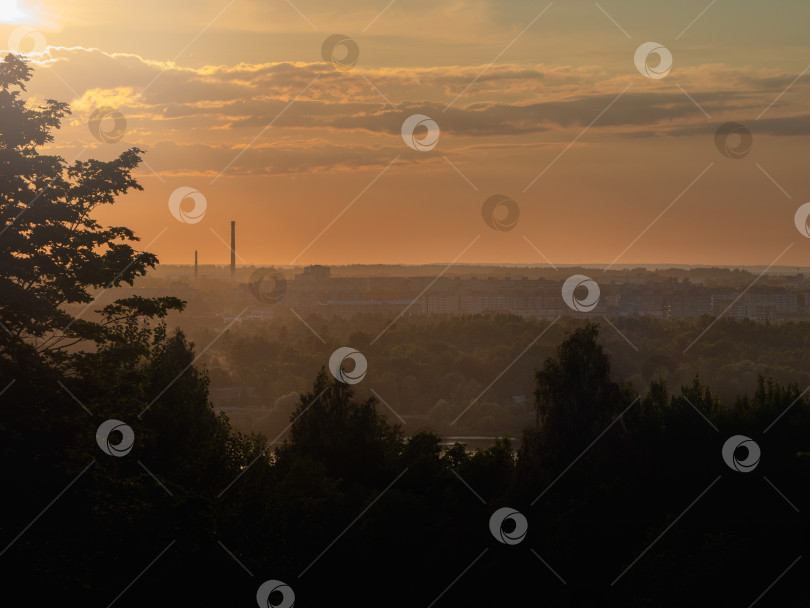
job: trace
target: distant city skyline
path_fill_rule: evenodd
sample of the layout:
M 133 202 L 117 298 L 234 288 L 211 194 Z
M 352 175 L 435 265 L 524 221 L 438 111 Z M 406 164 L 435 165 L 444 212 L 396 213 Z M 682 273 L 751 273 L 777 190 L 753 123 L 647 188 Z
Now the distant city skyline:
M 481 0 L 451 3 L 351 0 L 338 5 L 310 0 L 266 3 L 258 0 L 115 3 L 11 0 L 0 5 L 0 48 L 28 52 L 37 68 L 28 92 L 34 101 L 52 98 L 69 102 L 72 111 L 53 143 L 41 149 L 69 160 L 110 159 L 134 145 L 147 151 L 137 177 L 146 190 L 129 194 L 113 207 L 97 210 L 100 222 L 133 227 L 143 246 L 167 264 L 190 263 L 198 249 L 201 262 L 227 263 L 229 221 L 238 222 L 239 265 L 486 263 L 498 264 L 800 266 L 810 261 L 810 238 L 800 231 L 797 209 L 810 198 L 805 181 L 810 129 L 807 24 L 810 4 L 783 1 L 778 14 L 760 1 L 641 3 L 619 0 L 599 4 Z
M 733 265 L 711 264 L 681 264 L 671 263 L 649 264 L 640 263 L 636 264 L 617 264 L 612 266 L 611 271 L 631 270 L 635 268 L 644 268 L 650 271 L 672 269 L 737 269 L 752 272 L 768 269 L 766 274 L 790 274 L 810 272 L 810 266 L 773 265 Z M 368 263 L 322 264 L 334 269 L 358 267 L 363 268 L 383 267 L 390 268 L 410 268 L 435 267 L 441 269 L 450 265 L 445 262 L 433 262 L 431 263 Z M 555 270 L 550 265 L 541 263 L 494 263 L 480 262 L 478 263 L 458 263 L 448 267 L 448 273 L 452 275 L 452 270 L 481 267 L 482 268 L 522 268 Z M 274 264 L 264 263 L 237 264 L 237 271 L 252 268 L 271 267 L 280 269 L 297 270 L 321 264 Z M 573 264 L 555 264 L 556 268 L 604 269 L 608 264 L 593 264 L 589 263 Z M 228 270 L 229 261 L 205 261 L 199 260 L 199 268 L 210 267 Z M 186 267 L 193 268 L 193 262 L 161 263 L 158 268 Z
M 233 272 L 226 266 L 202 268 L 199 274 L 192 265 L 169 266 L 129 288 L 123 287 L 116 293 L 99 292 L 111 302 L 122 294 L 147 296 L 167 290 L 190 304 L 205 319 L 266 319 L 289 314 L 348 319 L 361 314 L 390 315 L 471 315 L 490 313 L 549 319 L 574 313 L 598 318 L 634 316 L 650 316 L 668 319 L 710 316 L 770 321 L 807 319 L 810 314 L 810 278 L 803 272 L 764 273 L 715 268 L 683 269 L 616 269 L 608 274 L 592 268 L 561 269 L 516 267 L 458 266 L 455 274 L 436 274 L 431 266 L 391 267 L 380 265 L 347 267 L 313 266 L 286 270 L 246 267 Z M 211 293 L 230 294 L 228 299 L 212 305 Z

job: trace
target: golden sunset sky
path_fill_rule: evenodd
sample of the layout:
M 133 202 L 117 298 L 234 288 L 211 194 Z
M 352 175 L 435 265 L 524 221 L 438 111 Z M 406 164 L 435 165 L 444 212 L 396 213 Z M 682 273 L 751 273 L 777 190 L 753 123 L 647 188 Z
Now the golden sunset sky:
M 147 150 L 139 179 L 146 191 L 132 193 L 98 215 L 102 221 L 131 226 L 163 263 L 190 263 L 197 248 L 202 263 L 228 263 L 229 220 L 237 220 L 240 264 L 447 263 L 649 263 L 807 266 L 810 262 L 810 240 L 797 229 L 793 215 L 810 197 L 810 74 L 810 2 L 737 0 L 633 1 L 401 0 L 210 0 L 180 1 L 0 0 L 0 45 L 26 53 L 38 68 L 28 91 L 32 101 L 53 98 L 71 103 L 72 112 L 53 145 L 42 151 L 72 159 L 110 159 L 133 145 Z M 424 152 L 410 148 L 400 132 L 404 121 L 413 114 L 424 114 L 439 126 L 439 143 Z M 512 230 L 493 230 L 482 218 L 483 201 L 496 193 L 515 200 L 521 215 Z M 179 187 L 195 188 L 206 200 L 205 214 L 196 224 L 179 222 L 169 210 L 169 197 Z M 654 41 L 672 53 L 672 69 L 662 79 L 644 76 L 633 60 L 638 47 Z M 720 153 L 714 138 L 719 125 L 737 122 L 752 132 L 751 150 L 738 160 Z M 119 111 L 127 122 L 121 140 L 105 143 L 94 137 L 87 123 L 94 111 L 105 106 Z M 360 53 L 354 66 L 340 70 L 321 55 L 323 42 L 337 33 L 355 42 Z M 101 131 L 113 131 L 113 118 L 105 119 Z M 347 47 L 337 46 L 334 57 L 340 62 Z M 727 145 L 736 149 L 741 141 L 733 134 Z M 655 72 L 658 54 L 647 64 Z

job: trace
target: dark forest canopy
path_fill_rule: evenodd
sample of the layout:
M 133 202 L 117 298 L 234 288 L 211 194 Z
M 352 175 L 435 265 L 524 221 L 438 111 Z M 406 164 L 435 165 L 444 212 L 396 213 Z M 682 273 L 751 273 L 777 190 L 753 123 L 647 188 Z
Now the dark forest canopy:
M 354 387 L 359 397 L 373 396 L 372 389 L 409 423 L 404 427 L 408 434 L 425 427 L 445 436 L 493 435 L 507 432 L 517 438 L 525 425 L 534 423 L 534 373 L 539 363 L 555 353 L 555 346 L 588 321 L 571 317 L 561 319 L 549 328 L 550 321 L 495 314 L 460 317 L 421 316 L 401 317 L 375 345 L 369 344 L 392 321 L 389 317 L 361 315 L 337 323 L 314 315 L 303 317 L 309 327 L 293 316 L 237 323 L 202 355 L 199 362 L 209 370 L 213 402 L 233 412 L 232 421 L 238 428 L 260 430 L 272 438 L 287 426 L 296 396 L 309 388 L 311 379 L 337 345 L 352 345 L 364 354 L 370 363 L 365 380 Z M 720 407 L 731 408 L 741 399 L 757 390 L 760 375 L 784 384 L 810 385 L 810 322 L 769 324 L 745 320 L 703 318 L 672 320 L 643 317 L 611 318 L 614 328 L 603 321 L 599 339 L 611 359 L 611 379 L 624 381 L 636 393 L 646 391 L 653 379 L 664 377 L 671 392 L 676 394 L 698 376 L 720 400 Z M 198 344 L 209 345 L 222 328 L 184 313 L 173 320 Z M 478 401 L 454 424 L 450 424 L 478 396 Z M 683 350 L 703 333 L 685 355 Z M 505 370 L 496 383 L 484 391 Z

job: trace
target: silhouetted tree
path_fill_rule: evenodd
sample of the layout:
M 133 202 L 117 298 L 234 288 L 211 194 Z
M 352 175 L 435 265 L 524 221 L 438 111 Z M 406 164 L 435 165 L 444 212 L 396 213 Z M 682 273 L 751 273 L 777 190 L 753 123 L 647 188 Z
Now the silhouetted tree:
M 594 437 L 606 427 L 619 412 L 631 402 L 630 392 L 611 379 L 609 358 L 598 341 L 599 327 L 593 323 L 574 330 L 574 333 L 557 347 L 557 357 L 546 359 L 542 368 L 536 372 L 537 387 L 535 393 L 537 418 L 541 431 L 542 446 L 549 458 L 556 460 L 573 458 Z
M 92 321 L 67 312 L 65 305 L 92 303 L 91 289 L 107 288 L 130 283 L 158 261 L 153 254 L 136 251 L 131 244 L 139 240 L 129 228 L 117 226 L 103 227 L 91 214 L 99 206 L 113 204 L 117 197 L 133 189 L 142 189 L 131 174 L 140 162 L 141 149 L 131 148 L 110 162 L 76 160 L 70 165 L 60 156 L 39 154 L 38 148 L 53 141 L 53 132 L 70 111 L 67 103 L 48 100 L 41 107 L 31 107 L 21 95 L 32 76 L 32 68 L 19 56 L 8 54 L 0 64 L 0 176 L 0 295 L 3 304 L 0 308 L 0 356 L 7 357 L 22 350 L 32 349 L 52 361 L 68 367 L 71 361 L 70 347 L 84 341 L 108 344 L 122 339 L 120 324 L 127 319 L 165 316 L 169 310 L 182 308 L 182 302 L 174 298 L 131 298 L 105 308 L 102 321 Z
M 354 401 L 351 387 L 334 379 L 322 368 L 316 379 L 312 392 L 302 395 L 300 404 L 291 416 L 290 438 L 277 451 L 279 462 L 296 454 L 305 455 L 322 464 L 330 475 L 342 478 L 349 483 L 360 483 L 371 486 L 388 477 L 396 468 L 396 461 L 402 447 L 402 432 L 398 426 L 389 425 L 384 417 L 377 412 L 375 397 L 361 402 Z
M 112 204 L 130 189 L 141 189 L 131 174 L 140 161 L 141 150 L 132 148 L 110 163 L 92 160 L 68 164 L 60 157 L 39 154 L 38 148 L 51 142 L 68 105 L 51 100 L 32 108 L 21 95 L 33 72 L 23 58 L 9 55 L 0 64 L 0 376 L 0 454 L 3 459 L 3 487 L 10 500 L 3 500 L 0 533 L 5 551 L 3 569 L 18 588 L 12 594 L 47 583 L 63 603 L 109 603 L 120 590 L 119 573 L 142 570 L 149 539 L 181 538 L 185 569 L 175 570 L 174 583 L 186 576 L 205 576 L 213 555 L 218 557 L 216 496 L 258 452 L 257 440 L 233 432 L 226 418 L 215 415 L 208 401 L 207 376 L 192 367 L 195 352 L 180 332 L 169 337 L 163 319 L 170 310 L 182 310 L 183 302 L 175 298 L 126 297 L 104 307 L 93 321 L 81 317 L 93 313 L 93 291 L 131 282 L 158 262 L 153 254 L 136 251 L 131 244 L 139 240 L 128 227 L 104 227 L 92 216 L 98 206 Z M 136 442 L 128 458 L 114 458 L 101 453 L 94 437 L 99 424 L 110 417 L 125 421 L 134 431 Z M 64 488 L 72 491 L 58 502 L 58 514 L 25 527 Z M 70 314 L 67 307 L 84 304 L 82 313 Z

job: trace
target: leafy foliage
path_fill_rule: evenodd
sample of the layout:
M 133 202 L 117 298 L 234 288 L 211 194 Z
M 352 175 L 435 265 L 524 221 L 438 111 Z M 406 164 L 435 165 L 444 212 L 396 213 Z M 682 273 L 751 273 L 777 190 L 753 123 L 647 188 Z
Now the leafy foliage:
M 33 348 L 54 362 L 67 367 L 72 363 L 67 349 L 85 341 L 108 344 L 120 340 L 122 332 L 118 324 L 134 318 L 164 317 L 169 310 L 182 309 L 182 302 L 173 298 L 164 298 L 157 302 L 131 300 L 105 309 L 101 322 L 88 321 L 66 311 L 64 305 L 87 304 L 82 313 L 93 304 L 91 290 L 129 284 L 158 262 L 153 253 L 135 251 L 133 244 L 139 240 L 128 227 L 103 226 L 91 215 L 99 206 L 112 204 L 131 189 L 142 190 L 131 174 L 140 162 L 141 149 L 132 148 L 110 162 L 92 160 L 67 162 L 58 156 L 40 154 L 36 148 L 53 141 L 53 132 L 70 111 L 67 104 L 51 100 L 36 108 L 29 107 L 21 95 L 32 76 L 32 68 L 20 57 L 8 54 L 0 64 L 0 176 L 0 273 L 0 293 L 3 299 L 0 309 L 0 322 L 5 330 L 0 335 L 0 355 L 22 348 Z

